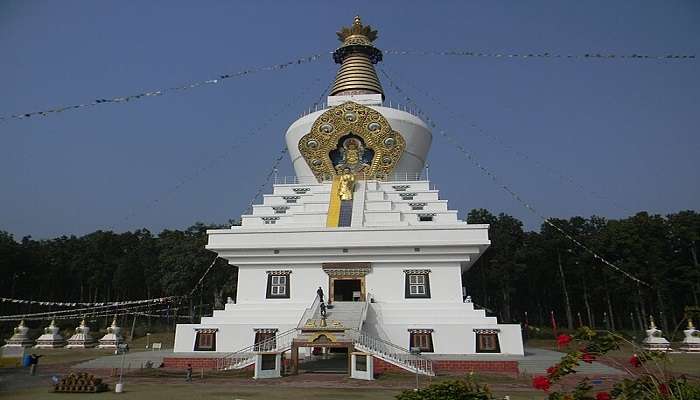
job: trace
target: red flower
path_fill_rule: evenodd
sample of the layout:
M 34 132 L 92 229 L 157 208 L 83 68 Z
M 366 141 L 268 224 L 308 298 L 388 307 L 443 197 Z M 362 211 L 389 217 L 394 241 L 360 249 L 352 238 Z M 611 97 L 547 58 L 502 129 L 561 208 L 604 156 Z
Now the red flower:
M 557 372 L 559 365 L 557 364 L 554 365 L 549 367 L 546 371 L 548 375 L 551 375 Z
M 670 391 L 668 385 L 664 383 L 663 383 L 659 385 L 659 391 L 662 395 L 665 398 L 669 396 L 670 395 Z
M 569 344 L 573 338 L 569 335 L 561 334 L 563 335 L 559 335 L 556 340 L 557 341 L 557 345 L 561 347 L 561 346 L 565 346 Z
M 581 357 L 582 362 L 591 363 L 595 360 L 595 357 L 589 353 L 588 352 L 584 352 Z
M 597 392 L 595 399 L 598 400 L 611 400 L 611 397 L 609 393 L 605 392 L 599 392 L 598 394 Z
M 540 390 L 548 391 L 551 386 L 551 382 L 550 381 L 547 377 L 543 376 L 538 376 L 534 378 L 533 379 L 533 387 Z
M 639 367 L 641 366 L 641 362 L 637 355 L 635 354 L 629 359 L 629 363 L 634 367 Z

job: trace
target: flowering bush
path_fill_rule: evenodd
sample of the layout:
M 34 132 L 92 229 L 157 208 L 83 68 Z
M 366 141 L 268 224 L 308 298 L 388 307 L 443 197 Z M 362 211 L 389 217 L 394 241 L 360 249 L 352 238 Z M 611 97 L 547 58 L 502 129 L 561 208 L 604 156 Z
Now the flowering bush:
M 557 339 L 558 346 L 568 346 L 567 352 L 558 363 L 548 368 L 545 376 L 535 376 L 532 381 L 533 387 L 548 392 L 548 400 L 700 400 L 700 387 L 690 383 L 685 379 L 666 375 L 660 368 L 659 362 L 663 361 L 666 355 L 662 353 L 641 351 L 631 356 L 629 362 L 631 369 L 626 369 L 631 377 L 615 385 L 609 392 L 603 391 L 591 394 L 593 388 L 586 377 L 581 379 L 571 391 L 550 391 L 551 387 L 564 376 L 575 373 L 575 369 L 581 362 L 590 363 L 609 352 L 620 348 L 620 343 L 624 340 L 621 336 L 608 332 L 600 334 L 584 326 L 574 336 L 560 335 Z M 651 371 L 655 365 L 659 371 Z

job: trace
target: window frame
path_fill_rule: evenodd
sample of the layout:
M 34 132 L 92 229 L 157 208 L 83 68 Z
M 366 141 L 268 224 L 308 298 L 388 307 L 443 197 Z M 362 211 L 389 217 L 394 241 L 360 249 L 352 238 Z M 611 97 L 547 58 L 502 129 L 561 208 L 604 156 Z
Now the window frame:
M 200 329 L 196 331 L 193 351 L 209 351 L 216 352 L 216 334 L 218 330 L 214 329 Z M 208 340 L 204 339 L 208 337 Z
M 290 280 L 291 271 L 268 271 L 266 294 L 266 299 L 290 299 Z M 278 280 L 284 276 L 284 283 L 280 284 Z M 284 293 L 280 293 L 278 288 L 284 288 Z M 277 278 L 278 283 L 272 283 Z
M 475 353 L 501 353 L 499 333 L 501 331 L 497 329 L 487 330 L 485 329 L 481 330 L 475 329 Z M 492 338 L 493 342 L 494 340 L 493 346 L 485 347 L 483 345 L 482 339 L 487 337 Z
M 434 353 L 433 329 L 409 329 L 409 351 L 417 347 L 421 349 L 421 353 Z M 418 338 L 423 338 L 426 343 L 420 343 L 425 345 L 418 346 L 416 342 Z M 420 341 L 423 342 L 423 340 Z
M 405 270 L 405 298 L 431 298 L 430 285 L 430 277 L 429 279 L 430 270 Z M 422 278 L 423 283 L 418 283 L 418 277 Z M 423 287 L 423 293 L 420 292 L 420 287 Z M 413 277 L 417 277 L 414 282 Z
M 256 329 L 254 339 L 254 351 L 273 351 L 276 347 L 277 341 L 276 343 L 276 338 L 278 331 L 277 329 Z M 270 340 L 271 339 L 275 339 L 272 346 L 267 346 L 263 348 L 260 347 L 260 343 Z

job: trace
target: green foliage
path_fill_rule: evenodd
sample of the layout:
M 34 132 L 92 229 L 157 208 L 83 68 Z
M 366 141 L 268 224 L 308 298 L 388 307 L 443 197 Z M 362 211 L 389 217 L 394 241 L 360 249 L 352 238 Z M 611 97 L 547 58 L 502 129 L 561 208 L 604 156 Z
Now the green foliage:
M 165 230 L 156 236 L 144 229 L 119 234 L 107 231 L 97 231 L 81 237 L 65 236 L 49 240 L 34 240 L 28 237 L 17 243 L 10 234 L 0 231 L 0 269 L 4 278 L 0 280 L 0 292 L 6 297 L 40 300 L 76 302 L 93 302 L 131 300 L 189 294 L 216 254 L 204 249 L 207 240 L 206 229 L 219 227 L 198 223 L 184 230 Z M 217 264 L 201 287 L 197 287 L 196 300 L 208 305 L 207 310 L 211 310 L 213 303 L 227 296 L 235 297 L 237 269 L 218 259 Z M 3 314 L 26 313 L 46 311 L 46 307 L 1 303 L 0 308 Z
M 569 240 L 549 225 L 543 224 L 539 232 L 523 232 L 521 222 L 505 214 L 495 215 L 484 209 L 471 210 L 467 217 L 468 223 L 488 223 L 492 245 L 464 275 L 468 293 L 476 304 L 497 315 L 504 322 L 525 322 L 526 311 L 529 325 L 550 326 L 550 311 L 554 311 L 559 327 L 566 327 L 570 321 L 572 329 L 582 324 L 613 330 L 626 329 L 640 334 L 648 323 L 648 315 L 654 315 L 660 328 L 667 335 L 672 335 L 678 323 L 688 314 L 700 322 L 700 315 L 697 311 L 700 297 L 700 268 L 697 251 L 700 238 L 700 214 L 694 211 L 682 211 L 665 217 L 644 212 L 620 220 L 608 220 L 594 216 L 588 218 L 552 219 L 555 224 L 611 262 L 650 285 L 640 285 L 608 267 Z M 572 321 L 567 316 L 565 289 L 568 293 Z M 529 332 L 535 337 L 547 336 L 547 332 Z
M 486 385 L 480 385 L 469 378 L 465 380 L 453 380 L 436 383 L 424 388 L 417 390 L 407 390 L 396 396 L 397 400 L 491 400 L 495 399 Z

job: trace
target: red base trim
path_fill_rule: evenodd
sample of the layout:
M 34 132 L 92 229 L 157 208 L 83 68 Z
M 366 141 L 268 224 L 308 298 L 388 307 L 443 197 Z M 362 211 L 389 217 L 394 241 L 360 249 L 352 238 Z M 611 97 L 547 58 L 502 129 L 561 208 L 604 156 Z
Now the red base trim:
M 472 360 L 433 360 L 433 369 L 436 374 L 461 374 L 471 372 L 482 372 L 512 374 L 518 374 L 518 361 L 494 361 Z M 379 375 L 384 372 L 389 372 L 410 373 L 410 372 L 374 356 L 373 365 L 374 374 Z

